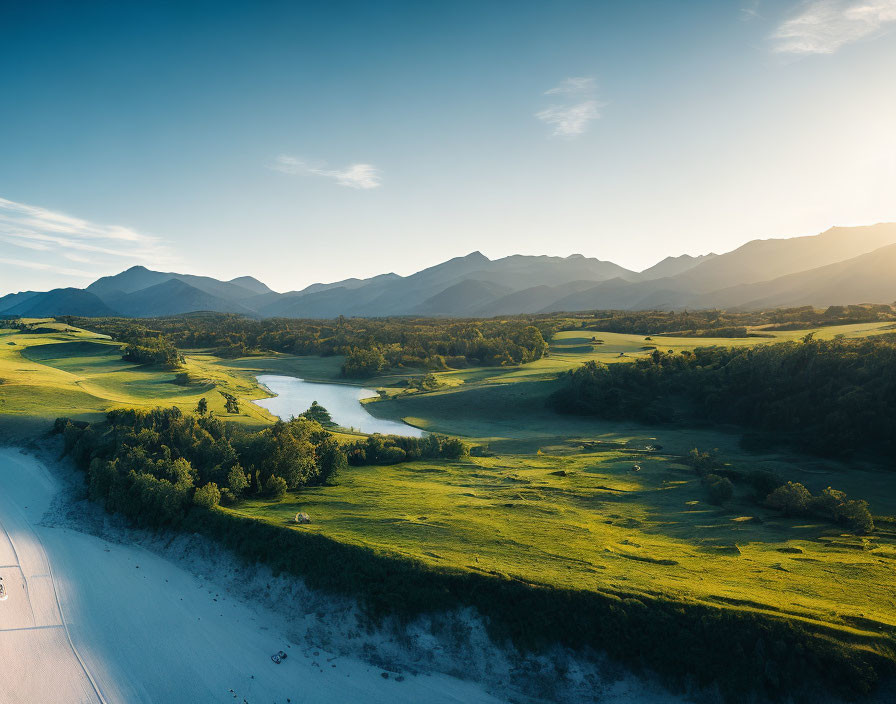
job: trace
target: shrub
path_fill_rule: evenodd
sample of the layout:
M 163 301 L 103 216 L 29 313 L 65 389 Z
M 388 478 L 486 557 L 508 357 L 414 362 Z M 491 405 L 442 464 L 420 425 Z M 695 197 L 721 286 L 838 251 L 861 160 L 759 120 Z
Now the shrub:
M 229 471 L 227 475 L 227 487 L 234 497 L 239 497 L 245 489 L 249 487 L 249 482 L 243 469 L 239 464 L 235 464 Z
M 384 465 L 395 464 L 404 461 L 407 457 L 407 453 L 402 448 L 394 446 L 385 446 L 378 452 L 377 462 Z
M 868 507 L 868 503 L 862 500 L 848 500 L 842 505 L 840 514 L 841 520 L 860 533 L 867 534 L 874 531 L 874 523 L 872 515 Z
M 264 485 L 265 493 L 271 498 L 277 500 L 281 499 L 286 495 L 287 489 L 287 482 L 281 477 L 272 475 L 265 481 Z
M 716 474 L 707 474 L 705 478 L 705 483 L 708 490 L 711 503 L 719 505 L 731 499 L 734 492 L 734 488 L 732 483 L 728 478 L 720 476 Z
M 197 505 L 210 509 L 219 504 L 221 500 L 221 493 L 214 482 L 210 482 L 195 490 L 193 502 Z
M 694 447 L 688 454 L 685 459 L 685 463 L 692 467 L 699 476 L 707 474 L 721 465 L 718 459 L 716 451 L 701 451 Z
M 782 511 L 785 515 L 792 516 L 804 515 L 807 511 L 812 497 L 810 492 L 800 483 L 788 482 L 770 493 L 766 499 L 766 504 L 770 507 Z
M 813 513 L 837 522 L 844 523 L 858 532 L 869 533 L 874 530 L 874 523 L 867 502 L 859 500 L 848 500 L 845 492 L 828 487 L 818 495 L 812 498 L 810 504 L 810 509 Z
M 336 440 L 332 438 L 328 438 L 321 443 L 317 449 L 317 462 L 319 473 L 321 483 L 331 483 L 335 478 L 339 472 L 345 470 L 348 464 L 346 454 L 342 448 Z
M 773 491 L 784 484 L 783 478 L 773 472 L 766 470 L 753 470 L 747 474 L 747 481 L 755 492 L 755 496 L 757 500 L 761 501 L 768 497 Z

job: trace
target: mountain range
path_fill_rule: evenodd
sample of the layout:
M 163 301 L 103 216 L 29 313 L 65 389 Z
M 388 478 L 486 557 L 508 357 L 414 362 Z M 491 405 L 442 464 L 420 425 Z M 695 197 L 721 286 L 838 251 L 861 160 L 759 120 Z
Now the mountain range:
M 209 277 L 153 271 L 140 266 L 97 280 L 84 289 L 62 288 L 46 292 L 20 292 L 0 297 L 0 315 L 30 317 L 61 315 L 151 317 L 202 311 L 226 312 L 255 317 L 331 318 L 339 315 L 365 317 L 400 315 L 483 317 L 529 313 L 607 309 L 630 310 L 670 310 L 711 308 L 752 309 L 807 305 L 823 306 L 856 303 L 890 303 L 896 300 L 896 222 L 858 227 L 834 227 L 816 236 L 755 240 L 724 254 L 669 257 L 638 273 L 615 264 L 577 254 L 566 257 L 514 255 L 493 260 L 476 251 L 406 276 L 389 273 L 366 279 L 353 278 L 331 283 L 315 283 L 301 290 L 279 293 L 249 275 L 226 281 Z

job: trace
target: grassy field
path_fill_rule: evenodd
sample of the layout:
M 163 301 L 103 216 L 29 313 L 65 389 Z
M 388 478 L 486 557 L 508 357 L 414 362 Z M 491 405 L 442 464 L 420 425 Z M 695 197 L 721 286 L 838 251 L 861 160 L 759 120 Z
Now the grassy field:
M 240 414 L 225 414 L 222 390 L 243 399 L 261 398 L 268 395 L 259 388 L 250 374 L 220 366 L 217 358 L 201 353 L 187 354 L 184 369 L 193 381 L 186 386 L 175 383 L 175 371 L 138 365 L 122 360 L 120 345 L 100 335 L 50 322 L 42 322 L 35 333 L 0 328 L 0 413 L 13 419 L 46 422 L 59 416 L 95 420 L 111 408 L 124 407 L 150 408 L 161 406 L 177 406 L 186 411 L 194 410 L 199 398 L 206 397 L 210 407 L 215 413 L 234 421 L 257 426 L 273 421 L 267 412 L 251 403 L 242 403 Z
M 387 554 L 409 557 L 434 566 L 468 570 L 536 583 L 719 606 L 802 620 L 866 645 L 896 634 L 896 536 L 886 523 L 870 538 L 847 534 L 828 522 L 782 519 L 752 502 L 744 487 L 724 509 L 710 504 L 699 479 L 676 459 L 693 447 L 714 448 L 737 469 L 770 468 L 817 491 L 829 485 L 870 501 L 875 514 L 896 514 L 896 484 L 893 473 L 871 466 L 850 466 L 788 453 L 753 455 L 739 449 L 739 433 L 716 428 L 657 428 L 556 415 L 544 407 L 544 399 L 560 382 L 557 375 L 591 358 L 615 364 L 650 351 L 643 348 L 682 349 L 711 344 L 762 344 L 805 336 L 806 331 L 777 332 L 774 338 L 723 339 L 655 337 L 574 331 L 556 335 L 549 358 L 521 367 L 465 369 L 436 373 L 442 387 L 429 393 L 408 393 L 400 382 L 423 371 L 415 370 L 365 381 L 364 386 L 384 389 L 387 397 L 367 405 L 374 415 L 404 420 L 425 429 L 462 436 L 489 449 L 489 455 L 456 462 L 416 462 L 393 466 L 350 468 L 339 477 L 338 486 L 306 489 L 278 502 L 251 500 L 227 510 L 293 530 L 310 531 Z M 174 383 L 175 372 L 123 362 L 118 345 L 98 335 L 46 322 L 34 334 L 0 329 L 0 430 L 24 419 L 45 423 L 59 415 L 93 419 L 113 407 L 178 406 L 189 412 L 204 395 L 217 416 L 255 427 L 273 420 L 262 408 L 242 402 L 240 415 L 225 414 L 220 389 L 246 400 L 266 395 L 254 382 L 254 373 L 280 373 L 320 381 L 338 381 L 341 359 L 274 355 L 221 360 L 203 351 L 187 351 L 185 369 L 193 381 L 185 387 Z M 877 334 L 885 324 L 820 328 L 820 336 Z M 313 522 L 305 527 L 290 523 L 296 511 L 309 512 Z
M 534 454 L 510 454 L 451 462 L 415 462 L 396 466 L 352 468 L 340 475 L 338 486 L 302 490 L 279 502 L 247 501 L 231 511 L 297 530 L 318 532 L 337 539 L 436 565 L 482 572 L 534 583 L 686 601 L 785 615 L 871 638 L 896 630 L 896 598 L 892 582 L 896 565 L 896 534 L 882 529 L 871 538 L 845 534 L 829 522 L 783 519 L 755 505 L 744 492 L 724 508 L 711 505 L 693 471 L 661 452 L 647 452 L 638 441 L 595 450 L 571 441 Z M 308 512 L 314 523 L 297 527 L 291 520 L 298 511 Z
M 387 398 L 368 402 L 368 410 L 379 416 L 401 419 L 432 431 L 460 435 L 489 447 L 494 455 L 457 462 L 418 462 L 388 467 L 351 468 L 340 477 L 338 486 L 303 490 L 278 503 L 250 500 L 232 511 L 296 530 L 318 532 L 338 540 L 420 560 L 428 564 L 470 570 L 538 583 L 701 603 L 784 616 L 832 628 L 846 638 L 875 639 L 896 633 L 896 534 L 883 525 L 873 537 L 858 537 L 822 521 L 784 519 L 756 505 L 745 488 L 724 508 L 710 505 L 699 479 L 676 459 L 693 447 L 715 448 L 738 469 L 770 469 L 817 492 L 829 485 L 870 501 L 876 514 L 896 514 L 896 482 L 892 473 L 873 466 L 850 466 L 791 453 L 751 454 L 739 448 L 740 432 L 714 428 L 658 428 L 561 416 L 544 408 L 544 399 L 560 383 L 556 375 L 592 358 L 614 364 L 648 352 L 647 346 L 681 350 L 703 345 L 753 345 L 803 337 L 806 330 L 775 333 L 773 338 L 714 339 L 566 332 L 554 337 L 550 357 L 523 367 L 467 369 L 435 374 L 444 387 L 428 393 L 408 393 L 391 378 L 378 378 L 365 385 L 385 387 Z M 859 337 L 882 332 L 885 324 L 820 328 L 818 335 Z M 303 378 L 329 380 L 335 368 L 300 359 L 292 369 Z M 312 525 L 296 527 L 290 519 L 300 510 L 312 515 Z

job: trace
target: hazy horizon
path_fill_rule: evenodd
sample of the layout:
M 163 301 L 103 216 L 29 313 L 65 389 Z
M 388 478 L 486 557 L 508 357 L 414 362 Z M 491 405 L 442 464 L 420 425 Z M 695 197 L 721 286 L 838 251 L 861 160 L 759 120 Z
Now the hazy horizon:
M 198 271 L 191 269 L 188 262 L 182 270 L 171 270 L 171 273 L 207 276 L 213 278 L 226 281 L 245 276 L 251 276 L 265 284 L 278 293 L 300 290 L 314 284 L 327 284 L 352 278 L 365 279 L 381 275 L 396 274 L 405 277 L 453 259 L 463 258 L 479 252 L 492 261 L 518 255 L 529 256 L 549 256 L 561 258 L 570 258 L 576 256 L 583 256 L 600 260 L 602 257 L 590 257 L 579 252 L 574 252 L 564 255 L 548 255 L 536 253 L 530 254 L 515 252 L 498 256 L 491 256 L 480 249 L 462 253 L 446 255 L 444 258 L 409 271 L 399 271 L 395 270 L 375 272 L 364 276 L 359 276 L 348 273 L 336 279 L 326 280 L 309 280 L 299 285 L 286 288 L 279 288 L 271 284 L 266 278 L 264 273 L 250 273 L 246 272 L 232 276 L 219 275 L 212 271 Z M 687 256 L 699 257 L 713 254 L 720 255 L 737 249 L 751 241 L 774 239 L 791 239 L 822 234 L 822 231 L 781 238 L 757 238 L 740 243 L 730 250 L 713 252 L 670 254 L 663 255 L 648 265 L 640 269 L 630 269 L 636 273 L 640 273 L 668 258 Z M 142 266 L 147 269 L 168 272 L 164 267 L 155 268 L 149 265 L 131 262 L 123 264 L 119 269 L 102 273 L 75 287 L 83 287 L 102 277 L 115 275 L 135 267 Z M 865 223 L 851 226 L 835 225 L 825 230 L 847 227 L 868 227 L 876 225 L 887 225 L 893 223 Z M 28 289 L 8 290 L 0 287 L 0 296 L 12 293 L 18 293 L 27 290 L 44 290 L 42 289 Z M 70 287 L 69 283 L 57 286 L 48 286 L 49 289 Z
M 352 277 L 363 278 L 391 271 L 404 275 L 477 249 L 493 259 L 513 254 L 596 257 L 639 271 L 668 256 L 726 252 L 750 240 L 818 234 L 830 227 L 896 221 L 896 93 L 892 89 L 892 68 L 896 63 L 896 0 L 816 0 L 775 3 L 746 0 L 738 4 L 695 3 L 685 12 L 656 1 L 625 5 L 516 3 L 512 11 L 473 3 L 368 5 L 117 3 L 6 3 L 0 11 L 0 68 L 8 97 L 0 140 L 0 291 L 7 292 L 82 285 L 135 264 L 226 279 L 251 274 L 279 291 Z

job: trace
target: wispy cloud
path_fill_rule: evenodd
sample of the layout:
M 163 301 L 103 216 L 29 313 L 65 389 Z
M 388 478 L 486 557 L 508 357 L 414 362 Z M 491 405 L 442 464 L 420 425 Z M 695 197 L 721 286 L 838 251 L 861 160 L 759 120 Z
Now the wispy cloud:
M 334 169 L 328 168 L 326 163 L 315 163 L 289 155 L 283 154 L 278 156 L 271 168 L 278 171 L 289 174 L 308 173 L 332 179 L 339 185 L 352 188 L 366 190 L 381 187 L 381 180 L 380 171 L 371 164 L 361 163 L 350 164 L 343 169 Z
M 591 77 L 571 77 L 563 80 L 556 86 L 546 91 L 544 95 L 558 95 L 567 97 L 567 103 L 550 105 L 534 114 L 536 118 L 553 127 L 552 136 L 567 138 L 574 138 L 584 133 L 592 122 L 601 116 L 600 109 L 604 104 L 595 99 L 596 89 L 596 80 Z
M 596 80 L 592 77 L 571 77 L 563 80 L 561 83 L 545 92 L 545 95 L 550 95 L 559 94 L 564 95 L 593 94 L 596 90 Z
M 21 249 L 21 258 L 1 258 L 0 263 L 16 269 L 29 269 L 85 279 L 93 277 L 130 263 L 141 263 L 151 265 L 171 264 L 175 261 L 165 243 L 160 239 L 124 226 L 100 224 L 42 207 L 0 198 L 0 241 Z M 66 261 L 73 261 L 90 266 L 77 269 L 67 266 Z M 22 280 L 22 276 L 12 276 L 0 271 L 0 279 L 5 278 Z
M 570 106 L 552 106 L 535 114 L 538 119 L 554 127 L 552 135 L 569 138 L 578 136 L 586 131 L 590 122 L 600 117 L 599 106 L 598 102 L 594 100 L 590 100 Z
M 846 44 L 883 34 L 896 19 L 896 0 L 812 0 L 803 4 L 799 13 L 782 23 L 772 35 L 773 51 L 778 53 L 801 54 L 831 54 Z
M 15 246 L 36 251 L 48 251 L 51 249 L 49 245 L 42 242 L 31 241 L 27 239 L 22 239 L 17 235 L 15 236 L 5 237 L 4 241 Z
M 739 19 L 743 22 L 750 22 L 761 17 L 759 10 L 760 0 L 753 0 L 746 4 L 739 9 Z
M 64 267 L 49 263 L 24 260 L 4 257 L 0 257 L 0 264 L 5 264 L 11 266 L 24 268 L 41 271 L 45 271 L 66 276 L 82 278 L 90 278 L 96 275 L 94 272 Z

